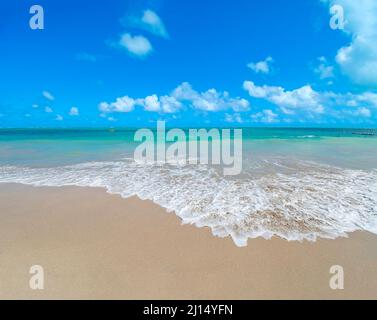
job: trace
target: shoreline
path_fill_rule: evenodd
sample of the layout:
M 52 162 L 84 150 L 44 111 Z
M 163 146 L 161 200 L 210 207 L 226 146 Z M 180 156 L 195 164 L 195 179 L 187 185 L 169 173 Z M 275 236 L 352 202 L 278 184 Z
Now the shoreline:
M 250 239 L 247 247 L 237 247 L 230 238 L 219 238 L 212 235 L 210 229 L 181 224 L 180 218 L 148 200 L 141 200 L 136 197 L 124 199 L 101 188 L 77 187 L 36 187 L 17 184 L 0 184 L 0 244 L 0 299 L 7 299 L 220 299 L 375 299 L 377 295 L 377 280 L 375 276 L 377 268 L 377 236 L 366 232 L 355 232 L 344 238 L 332 240 L 319 239 L 315 242 L 290 242 L 277 238 L 269 240 L 259 239 Z M 45 274 L 45 290 L 29 289 L 29 267 L 37 264 L 43 266 Z M 332 290 L 329 286 L 331 265 L 340 265 L 344 267 L 345 277 L 345 290 Z

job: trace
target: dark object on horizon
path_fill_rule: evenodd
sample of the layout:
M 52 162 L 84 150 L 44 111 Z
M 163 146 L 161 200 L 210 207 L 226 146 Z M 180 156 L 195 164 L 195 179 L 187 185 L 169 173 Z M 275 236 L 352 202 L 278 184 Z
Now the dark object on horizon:
M 354 132 L 351 134 L 356 135 L 370 136 L 374 136 L 377 134 L 373 132 Z

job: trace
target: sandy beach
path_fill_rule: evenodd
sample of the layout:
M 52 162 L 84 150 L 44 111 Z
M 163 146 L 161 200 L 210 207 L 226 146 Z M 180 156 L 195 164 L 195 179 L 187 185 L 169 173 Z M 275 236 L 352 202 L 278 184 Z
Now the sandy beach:
M 209 229 L 183 225 L 178 217 L 149 201 L 142 201 L 137 198 L 123 199 L 119 196 L 109 194 L 103 189 L 71 187 L 54 188 L 46 187 L 39 188 L 17 184 L 0 184 L 0 299 L 233 299 L 377 299 L 377 236 L 364 232 L 352 233 L 350 237 L 333 240 L 320 240 L 314 243 L 288 242 L 280 239 L 266 240 L 260 239 L 250 240 L 246 248 L 236 247 L 230 238 L 222 239 L 213 236 Z M 45 290 L 30 290 L 29 285 L 29 270 L 32 265 L 43 265 L 45 276 Z M 332 290 L 329 286 L 330 275 L 329 270 L 332 265 L 342 265 L 345 273 L 344 290 Z

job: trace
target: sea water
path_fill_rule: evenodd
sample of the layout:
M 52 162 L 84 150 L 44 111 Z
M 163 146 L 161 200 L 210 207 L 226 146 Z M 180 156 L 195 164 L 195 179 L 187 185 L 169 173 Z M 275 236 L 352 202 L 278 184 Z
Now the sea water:
M 184 223 L 190 223 L 200 227 L 209 227 L 214 235 L 222 237 L 231 236 L 237 246 L 245 246 L 249 238 L 263 237 L 269 239 L 274 236 L 289 240 L 309 240 L 314 241 L 318 238 L 336 238 L 357 230 L 365 230 L 377 234 L 377 130 L 352 129 L 254 128 L 243 128 L 243 168 L 241 174 L 236 176 L 224 176 L 216 166 L 204 165 L 136 163 L 133 158 L 133 153 L 138 144 L 134 140 L 135 129 L 0 129 L 0 183 L 14 182 L 39 186 L 69 186 L 102 187 L 125 198 L 136 195 L 142 199 L 149 199 L 178 215 Z

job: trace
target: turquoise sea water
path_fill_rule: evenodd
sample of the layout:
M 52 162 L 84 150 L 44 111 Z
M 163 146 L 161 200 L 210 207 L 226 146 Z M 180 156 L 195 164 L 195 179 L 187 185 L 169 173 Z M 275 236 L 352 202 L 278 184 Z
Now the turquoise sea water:
M 134 134 L 136 129 L 0 129 L 0 165 L 12 165 L 49 166 L 78 163 L 88 161 L 114 160 L 132 156 L 134 150 L 138 143 L 134 142 Z M 377 157 L 377 129 L 322 129 L 300 128 L 243 128 L 243 139 L 244 153 L 248 159 L 277 156 L 298 158 L 358 169 L 370 169 L 376 167 Z
M 278 128 L 243 128 L 243 171 L 239 176 L 225 177 L 217 168 L 208 165 L 136 164 L 133 160 L 133 152 L 138 143 L 134 142 L 135 129 L 0 129 L 0 182 L 16 182 L 40 186 L 62 186 L 69 185 L 103 187 L 109 192 L 119 194 L 124 197 L 136 195 L 143 199 L 150 199 L 181 217 L 183 222 L 211 228 L 214 235 L 224 237 L 230 235 L 238 246 L 246 245 L 248 238 L 277 236 L 290 240 L 314 240 L 319 237 L 335 238 L 356 230 L 365 230 L 377 233 L 377 129 L 316 129 Z

